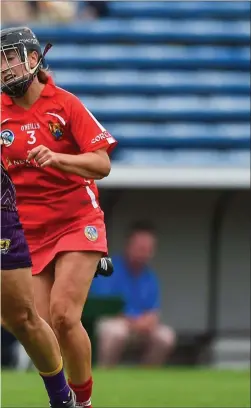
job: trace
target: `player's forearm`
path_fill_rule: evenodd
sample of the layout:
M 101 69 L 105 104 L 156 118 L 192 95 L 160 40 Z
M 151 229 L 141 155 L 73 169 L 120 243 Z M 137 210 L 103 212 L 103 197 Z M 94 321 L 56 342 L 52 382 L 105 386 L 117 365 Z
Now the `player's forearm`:
M 78 175 L 84 178 L 89 179 L 98 180 L 103 178 L 103 176 L 100 176 L 100 174 L 92 172 L 87 172 L 89 171 L 85 170 L 73 165 L 73 166 L 66 164 L 59 163 L 56 167 L 60 170 L 65 172 Z
M 101 179 L 109 175 L 110 169 L 110 162 L 108 156 L 96 153 L 97 152 L 91 152 L 78 155 L 58 154 L 58 161 L 57 168 L 63 171 L 71 173 L 76 174 L 82 177 L 92 179 Z

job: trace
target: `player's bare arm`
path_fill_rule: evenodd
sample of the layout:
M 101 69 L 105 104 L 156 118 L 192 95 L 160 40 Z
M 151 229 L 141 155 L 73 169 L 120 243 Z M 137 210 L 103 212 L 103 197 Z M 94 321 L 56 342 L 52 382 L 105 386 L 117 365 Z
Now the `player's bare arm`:
M 109 157 L 105 149 L 98 149 L 98 150 L 74 156 L 75 155 L 60 154 L 58 168 L 64 171 L 76 174 L 81 176 L 85 178 L 96 179 L 101 179 L 108 176 L 111 169 L 111 165 Z
M 105 149 L 99 149 L 93 152 L 90 152 L 77 155 L 63 154 L 54 152 L 45 146 L 40 145 L 32 149 L 28 154 L 28 159 L 29 161 L 33 159 L 42 167 L 47 167 L 49 166 L 57 168 L 63 171 L 75 174 L 85 178 L 96 179 L 101 179 L 108 176 L 111 169 L 111 165 L 109 157 Z

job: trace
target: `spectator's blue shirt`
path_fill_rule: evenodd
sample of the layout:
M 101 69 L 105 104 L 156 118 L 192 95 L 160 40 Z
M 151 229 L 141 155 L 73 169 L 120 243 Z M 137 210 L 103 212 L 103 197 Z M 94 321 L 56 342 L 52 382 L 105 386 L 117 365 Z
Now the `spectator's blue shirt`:
M 159 309 L 160 305 L 160 298 L 158 282 L 154 272 L 149 267 L 145 267 L 138 275 L 134 275 L 130 270 L 125 260 L 122 256 L 117 256 L 112 258 L 114 267 L 114 274 L 109 278 L 100 276 L 93 280 L 90 291 L 90 296 L 120 296 L 125 303 L 124 313 L 128 316 L 135 317 L 142 315 L 143 313 L 153 311 Z

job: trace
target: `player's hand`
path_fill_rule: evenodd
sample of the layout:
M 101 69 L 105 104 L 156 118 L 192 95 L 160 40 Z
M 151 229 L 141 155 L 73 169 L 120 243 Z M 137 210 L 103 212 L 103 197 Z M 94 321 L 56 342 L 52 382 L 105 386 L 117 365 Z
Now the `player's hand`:
M 139 333 L 146 334 L 152 331 L 152 327 L 149 327 L 151 326 L 145 324 L 145 322 L 144 322 L 139 318 L 140 319 L 136 319 L 131 323 L 131 327 L 134 332 Z
M 43 168 L 44 167 L 48 167 L 48 166 L 52 167 L 56 167 L 58 163 L 58 154 L 52 151 L 48 148 L 42 145 L 39 145 L 28 152 L 28 156 L 27 158 L 30 162 L 33 158 L 39 166 Z
M 156 327 L 157 321 L 155 314 L 150 312 L 138 317 L 131 320 L 131 326 L 134 331 L 140 333 L 151 333 L 154 329 Z

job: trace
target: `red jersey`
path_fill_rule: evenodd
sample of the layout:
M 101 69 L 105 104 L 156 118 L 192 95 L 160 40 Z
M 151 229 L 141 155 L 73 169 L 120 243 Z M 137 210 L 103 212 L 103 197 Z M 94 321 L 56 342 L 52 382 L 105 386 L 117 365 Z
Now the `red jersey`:
M 86 180 L 79 176 L 48 167 L 42 168 L 38 166 L 34 160 L 27 161 L 28 152 L 33 148 L 39 145 L 43 145 L 55 152 L 75 155 L 94 151 L 105 147 L 109 153 L 116 145 L 116 141 L 74 95 L 56 86 L 50 77 L 40 97 L 28 111 L 18 106 L 7 95 L 2 94 L 1 99 L 2 115 L 1 119 L 2 159 L 11 177 L 16 188 L 18 209 L 28 241 L 36 239 L 38 243 L 43 240 L 44 234 L 49 235 L 55 234 L 55 226 L 58 231 L 70 224 L 73 225 L 94 209 L 99 208 L 97 187 L 93 180 Z

